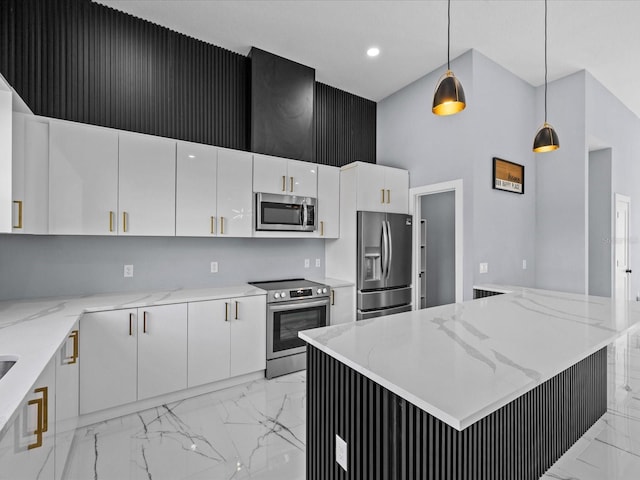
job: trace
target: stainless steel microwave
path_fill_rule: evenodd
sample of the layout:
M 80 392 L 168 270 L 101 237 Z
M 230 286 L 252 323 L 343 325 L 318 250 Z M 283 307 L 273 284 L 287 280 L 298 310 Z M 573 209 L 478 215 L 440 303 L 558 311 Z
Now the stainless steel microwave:
M 262 193 L 256 193 L 256 230 L 263 231 L 316 231 L 316 198 L 290 195 L 285 195 Z

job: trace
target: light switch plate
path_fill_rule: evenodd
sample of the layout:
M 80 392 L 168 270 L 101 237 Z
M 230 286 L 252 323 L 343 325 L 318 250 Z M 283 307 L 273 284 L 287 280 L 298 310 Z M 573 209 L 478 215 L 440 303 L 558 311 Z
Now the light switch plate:
M 133 277 L 133 265 L 124 265 L 124 277 L 126 278 Z
M 479 269 L 479 273 L 482 274 L 488 273 L 488 263 L 480 263 Z
M 218 273 L 218 262 L 214 261 L 213 260 L 210 264 L 210 272 L 213 273 Z
M 315 263 L 315 267 L 321 267 L 321 260 L 320 258 L 316 258 Z
M 348 471 L 347 458 L 347 444 L 340 436 L 336 434 L 336 461 L 345 471 Z
M 522 262 L 522 269 L 526 269 L 527 267 L 527 263 L 526 259 L 523 259 Z
M 310 258 L 309 260 L 308 258 L 304 260 L 304 268 L 309 268 L 310 266 Z

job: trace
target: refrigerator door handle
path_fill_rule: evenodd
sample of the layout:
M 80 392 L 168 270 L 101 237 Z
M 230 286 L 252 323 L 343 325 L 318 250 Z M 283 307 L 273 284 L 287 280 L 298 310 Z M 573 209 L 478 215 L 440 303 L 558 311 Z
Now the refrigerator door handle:
M 389 221 L 386 221 L 387 229 L 386 227 L 387 239 L 387 247 L 388 253 L 387 257 L 386 276 L 387 281 L 389 279 L 392 262 L 393 252 L 393 247 L 391 233 L 391 227 Z
M 386 279 L 386 265 L 388 252 L 387 251 L 387 238 L 386 225 L 386 221 L 382 221 L 381 240 L 381 253 L 382 253 L 380 262 L 381 264 L 381 269 L 382 279 Z

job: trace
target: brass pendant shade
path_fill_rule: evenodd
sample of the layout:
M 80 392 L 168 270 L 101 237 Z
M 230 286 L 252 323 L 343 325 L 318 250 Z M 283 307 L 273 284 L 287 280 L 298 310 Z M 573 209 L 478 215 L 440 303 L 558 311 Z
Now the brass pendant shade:
M 440 78 L 434 94 L 432 110 L 434 114 L 443 116 L 455 114 L 463 110 L 466 106 L 466 101 L 463 87 L 452 71 L 449 70 Z
M 533 152 L 538 153 L 550 152 L 559 148 L 559 142 L 557 134 L 551 125 L 545 122 L 536 133 L 533 145 Z
M 448 34 L 447 43 L 447 72 L 440 77 L 434 93 L 432 111 L 435 115 L 443 116 L 455 114 L 463 110 L 466 106 L 466 101 L 464 91 L 460 82 L 450 69 L 450 20 L 451 0 L 448 0 L 448 21 L 447 30 Z

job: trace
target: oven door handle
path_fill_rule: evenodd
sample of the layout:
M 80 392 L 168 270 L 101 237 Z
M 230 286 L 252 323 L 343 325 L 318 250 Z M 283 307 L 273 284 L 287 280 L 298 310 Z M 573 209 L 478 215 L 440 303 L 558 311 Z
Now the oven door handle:
M 325 306 L 330 307 L 330 297 L 323 298 L 322 300 L 317 300 L 308 302 L 300 301 L 291 302 L 273 303 L 268 305 L 269 312 L 289 311 L 309 308 Z

